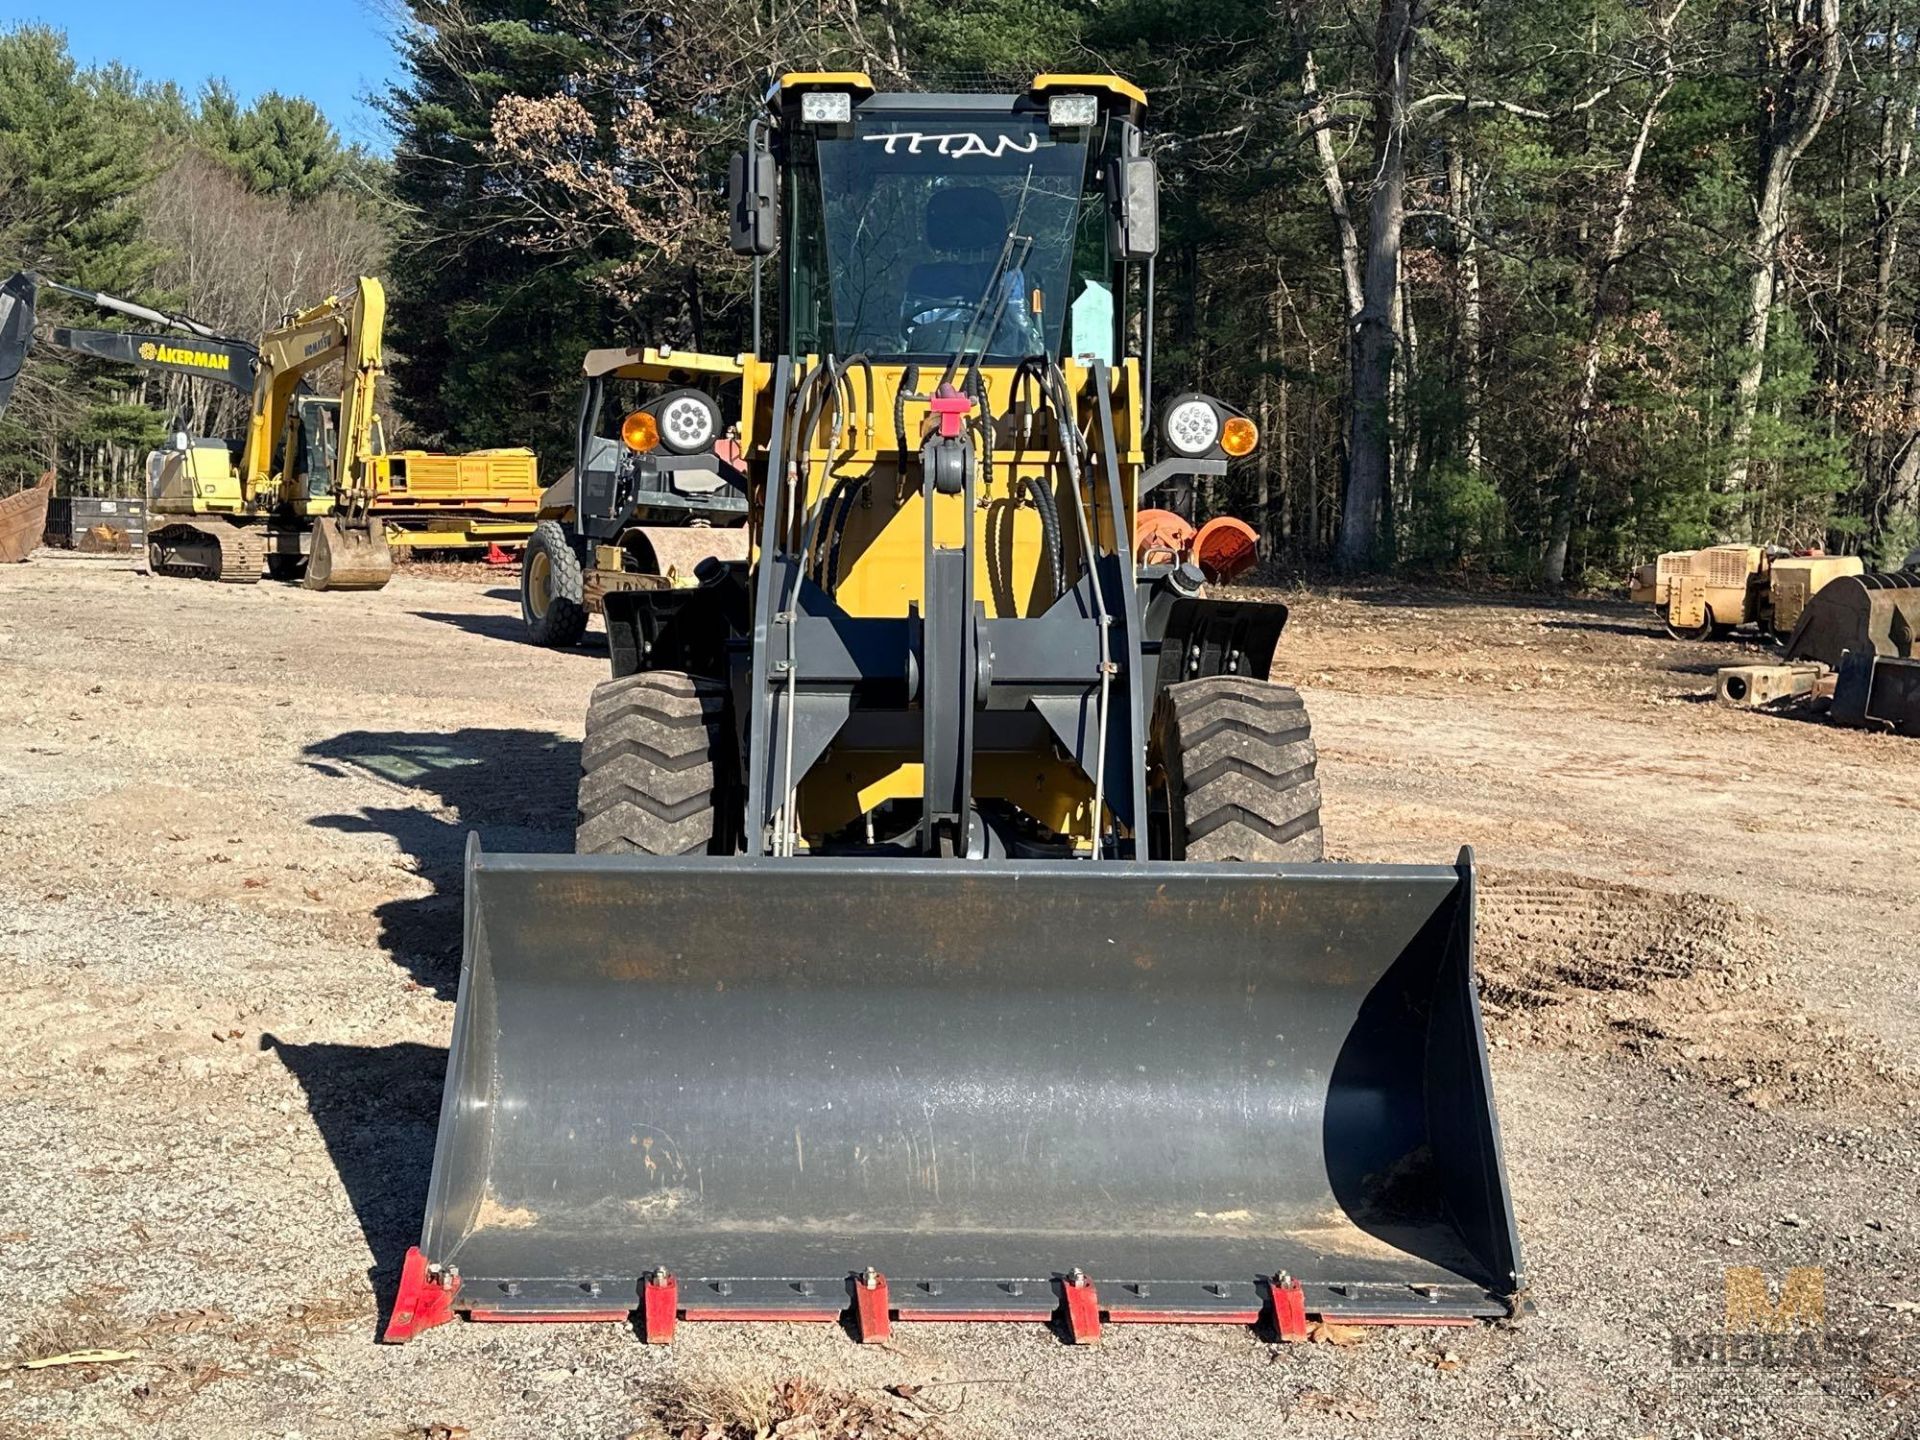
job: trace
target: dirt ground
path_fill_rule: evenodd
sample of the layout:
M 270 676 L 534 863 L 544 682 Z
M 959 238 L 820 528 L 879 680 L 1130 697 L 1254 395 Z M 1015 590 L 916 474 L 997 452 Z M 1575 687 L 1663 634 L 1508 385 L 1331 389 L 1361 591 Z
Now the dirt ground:
M 651 1434 L 709 1381 L 753 1390 L 796 1375 L 856 1393 L 870 1434 L 946 1436 L 1920 1436 L 1920 924 L 1920 743 L 1705 704 L 1711 669 L 1761 647 L 1672 643 L 1633 605 L 1397 591 L 1299 594 L 1278 667 L 1306 690 L 1320 737 L 1329 841 L 1338 859 L 1445 861 L 1470 842 L 1484 867 L 1479 942 L 1498 1101 L 1536 1312 L 1513 1326 L 1336 1334 L 1286 1347 L 1233 1327 L 1119 1327 L 1090 1352 L 1026 1326 L 904 1326 L 888 1348 L 858 1349 L 832 1326 L 692 1326 L 664 1353 L 617 1326 L 447 1326 L 404 1348 L 374 1342 L 424 1202 L 458 962 L 461 848 L 470 829 L 492 850 L 567 850 L 583 703 L 606 664 L 600 641 L 558 654 L 523 645 L 509 580 L 403 574 L 378 595 L 333 595 L 144 578 L 111 562 L 42 558 L 0 576 L 0 1437 L 621 1437 Z M 1823 1267 L 1827 1358 L 1788 1366 L 1676 1365 L 1674 1341 L 1722 1330 L 1727 1266 Z M 16 1363 L 83 1347 L 130 1357 L 28 1370 Z

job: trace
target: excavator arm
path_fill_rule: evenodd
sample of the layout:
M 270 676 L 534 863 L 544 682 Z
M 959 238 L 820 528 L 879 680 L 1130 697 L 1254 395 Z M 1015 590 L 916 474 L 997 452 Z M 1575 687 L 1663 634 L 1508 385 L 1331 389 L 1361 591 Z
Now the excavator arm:
M 257 352 L 243 342 L 181 337 L 157 333 L 113 331 L 56 327 L 49 334 L 49 342 L 59 348 L 122 364 L 213 381 L 247 395 L 253 388 L 252 368 Z

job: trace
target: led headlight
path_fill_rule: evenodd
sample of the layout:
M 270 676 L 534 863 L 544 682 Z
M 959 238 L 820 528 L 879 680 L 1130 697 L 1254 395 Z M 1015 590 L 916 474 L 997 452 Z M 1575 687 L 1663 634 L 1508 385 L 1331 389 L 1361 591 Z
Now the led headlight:
M 1099 97 L 1089 94 L 1052 95 L 1048 102 L 1048 123 L 1053 129 L 1090 128 L 1099 122 Z
M 801 96 L 801 119 L 805 124 L 843 125 L 851 123 L 851 95 L 844 91 L 812 91 Z
M 1214 406 L 1204 398 L 1190 396 L 1178 398 L 1169 405 L 1163 417 L 1163 432 L 1170 447 L 1181 456 L 1191 458 L 1206 455 L 1214 449 L 1220 436 L 1221 420 Z
M 667 449 L 677 454 L 693 454 L 709 449 L 719 432 L 720 416 L 717 404 L 702 392 L 688 389 L 669 395 L 652 408 L 658 420 L 661 439 Z

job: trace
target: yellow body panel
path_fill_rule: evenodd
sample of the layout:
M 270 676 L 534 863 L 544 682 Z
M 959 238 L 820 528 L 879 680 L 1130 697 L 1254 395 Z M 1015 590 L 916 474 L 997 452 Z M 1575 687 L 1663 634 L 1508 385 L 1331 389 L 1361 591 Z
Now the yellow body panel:
M 1035 77 L 1031 88 L 1036 93 L 1044 94 L 1053 90 L 1084 91 L 1102 91 L 1125 99 L 1140 107 L 1147 106 L 1148 98 L 1143 89 L 1120 77 L 1107 74 L 1073 73 L 1043 73 Z
M 535 453 L 525 448 L 478 451 L 466 454 L 444 454 L 410 450 L 389 453 L 378 468 L 372 499 L 374 514 L 397 517 L 410 510 L 473 510 L 502 516 L 533 515 L 538 509 L 540 490 Z
M 1864 573 L 1864 564 L 1859 556 L 1786 557 L 1772 563 L 1769 582 L 1772 600 L 1772 629 L 1778 634 L 1788 635 L 1797 623 L 1807 604 L 1818 590 L 1835 578 Z
M 853 91 L 864 95 L 873 93 L 875 87 L 870 77 L 864 72 L 823 72 L 792 72 L 782 75 L 778 81 L 778 88 L 783 91 L 788 90 L 828 89 Z
M 895 398 L 906 376 L 903 364 L 875 364 L 869 378 L 865 366 L 853 366 L 835 404 L 825 406 L 810 440 L 804 485 L 805 511 L 811 514 L 841 483 L 864 484 L 848 515 L 838 557 L 836 601 L 856 617 L 905 617 L 924 601 L 926 516 L 918 472 L 900 473 L 893 434 Z M 966 525 L 974 527 L 975 593 L 988 618 L 1032 617 L 1051 603 L 1042 522 L 1027 485 L 1030 479 L 1050 488 L 1061 517 L 1063 573 L 1076 574 L 1082 552 L 1061 445 L 1046 430 L 1051 421 L 1031 375 L 1016 387 L 1013 366 L 981 366 L 981 377 L 996 426 L 991 472 L 979 464 L 971 514 L 964 496 L 934 496 L 934 545 L 958 549 Z M 830 749 L 799 788 L 801 830 L 808 834 L 831 833 L 888 799 L 916 799 L 922 792 L 921 765 L 915 755 L 841 751 Z M 1009 800 L 1055 832 L 1091 843 L 1092 786 L 1073 764 L 1047 755 L 1001 755 L 984 751 L 974 758 L 974 794 Z M 1139 370 L 1130 358 L 1109 371 L 1124 512 L 1116 519 L 1089 463 L 1080 481 L 1091 510 L 1086 523 L 1102 544 L 1129 555 L 1144 439 Z M 751 446 L 763 448 L 773 420 L 772 366 L 743 365 L 743 422 Z M 1092 453 L 1104 445 L 1090 402 L 1094 370 L 1070 360 L 1060 368 Z M 911 450 L 933 424 L 926 399 L 908 399 L 902 418 Z M 918 381 L 923 395 L 939 377 L 924 367 Z M 650 378 L 636 365 L 619 371 L 629 378 Z
M 156 451 L 149 460 L 148 507 L 150 513 L 180 515 L 235 515 L 246 509 L 239 477 L 225 443 L 198 444 L 185 451 Z

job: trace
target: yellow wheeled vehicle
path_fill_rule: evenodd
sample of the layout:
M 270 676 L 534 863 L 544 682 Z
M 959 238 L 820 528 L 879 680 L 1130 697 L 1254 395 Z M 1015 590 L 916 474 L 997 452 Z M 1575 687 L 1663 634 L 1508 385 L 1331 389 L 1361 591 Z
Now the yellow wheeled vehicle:
M 861 74 L 786 76 L 732 168 L 733 244 L 777 277 L 771 344 L 737 357 L 641 351 L 622 364 L 659 392 L 620 422 L 631 455 L 683 448 L 710 481 L 744 480 L 751 553 L 697 567 L 694 584 L 605 592 L 613 668 L 586 712 L 575 856 L 468 854 L 464 961 L 424 1230 L 403 1268 L 389 1339 L 450 1319 L 637 1319 L 649 1342 L 689 1319 L 834 1319 L 874 1341 L 903 1319 L 1053 1321 L 1079 1343 L 1125 1321 L 1256 1323 L 1304 1339 L 1310 1320 L 1460 1323 L 1514 1313 L 1524 1289 L 1473 977 L 1473 870 L 1468 854 L 1415 866 L 1324 864 L 1314 743 L 1302 696 L 1269 674 L 1286 607 L 1210 596 L 1198 568 L 1136 559 L 1136 508 L 1167 480 L 1223 472 L 1257 445 L 1256 427 L 1230 403 L 1192 391 L 1153 401 L 1147 271 L 1157 244 L 1157 178 L 1141 148 L 1142 92 L 1113 76 L 1045 75 L 1006 95 L 882 94 Z M 698 446 L 722 422 L 738 428 L 738 464 Z

